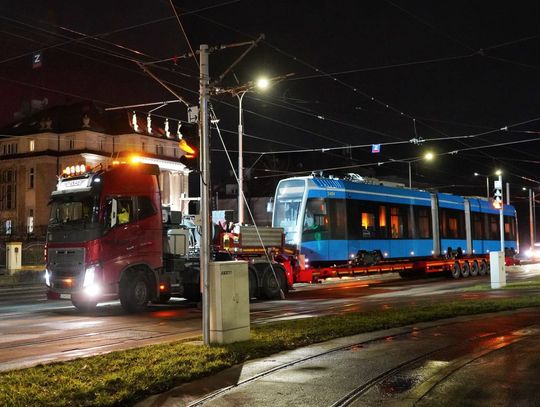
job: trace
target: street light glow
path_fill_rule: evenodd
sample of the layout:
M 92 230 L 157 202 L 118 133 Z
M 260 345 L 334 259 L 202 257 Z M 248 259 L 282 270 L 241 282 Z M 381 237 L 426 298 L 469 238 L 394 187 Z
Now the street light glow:
M 435 155 L 431 152 L 427 152 L 424 157 L 425 159 L 429 161 L 433 160 L 434 156 Z
M 499 176 L 502 175 L 502 170 L 498 169 L 500 170 L 497 170 L 495 174 Z
M 257 88 L 264 90 L 268 88 L 269 86 L 269 81 L 267 78 L 261 77 L 263 78 L 259 78 L 256 83 Z

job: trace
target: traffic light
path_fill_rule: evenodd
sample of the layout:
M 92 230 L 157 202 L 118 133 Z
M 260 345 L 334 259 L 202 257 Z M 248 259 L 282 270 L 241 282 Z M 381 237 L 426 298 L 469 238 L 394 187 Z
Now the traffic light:
M 493 207 L 496 209 L 502 209 L 503 205 L 502 186 L 499 181 L 495 180 L 495 186 L 493 196 Z
M 181 137 L 178 146 L 181 154 L 180 162 L 190 169 L 198 171 L 199 169 L 199 148 L 200 142 L 198 124 L 196 123 L 183 123 L 180 129 Z

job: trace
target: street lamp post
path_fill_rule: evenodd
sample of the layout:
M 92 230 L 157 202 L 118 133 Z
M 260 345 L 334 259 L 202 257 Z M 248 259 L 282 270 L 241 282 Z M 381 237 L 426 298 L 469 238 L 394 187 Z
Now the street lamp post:
M 242 103 L 244 95 L 249 91 L 245 90 L 241 92 L 236 94 L 238 100 L 239 106 L 239 113 L 238 136 L 238 220 L 239 224 L 244 224 L 244 203 L 243 180 L 243 114 Z
M 244 187 L 243 152 L 243 109 L 242 104 L 244 95 L 256 88 L 263 90 L 268 88 L 270 81 L 265 78 L 260 78 L 255 83 L 250 86 L 245 87 L 240 91 L 235 94 L 238 100 L 239 106 L 238 142 L 238 224 L 244 224 Z
M 474 172 L 474 176 L 484 176 L 486 179 L 486 196 L 488 200 L 490 197 L 490 191 L 489 180 L 489 176 L 483 175 L 476 172 Z
M 409 189 L 412 189 L 412 163 L 414 163 L 423 160 L 431 161 L 433 160 L 435 156 L 432 152 L 427 152 L 423 157 L 415 159 L 408 160 L 404 160 L 390 159 L 390 161 L 397 162 L 405 163 L 408 164 L 408 179 Z

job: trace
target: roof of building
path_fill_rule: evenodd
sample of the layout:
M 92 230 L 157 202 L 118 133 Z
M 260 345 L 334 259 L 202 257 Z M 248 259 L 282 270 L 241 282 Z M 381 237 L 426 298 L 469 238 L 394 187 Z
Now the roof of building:
M 133 133 L 132 113 L 124 110 L 107 111 L 90 102 L 78 102 L 68 105 L 53 106 L 33 113 L 0 129 L 0 134 L 19 136 L 50 132 L 59 134 L 87 130 L 112 135 Z M 146 118 L 139 114 L 136 118 L 140 134 L 161 138 L 165 136 L 165 132 L 163 128 L 164 120 L 158 117 L 152 117 L 151 135 L 148 131 Z

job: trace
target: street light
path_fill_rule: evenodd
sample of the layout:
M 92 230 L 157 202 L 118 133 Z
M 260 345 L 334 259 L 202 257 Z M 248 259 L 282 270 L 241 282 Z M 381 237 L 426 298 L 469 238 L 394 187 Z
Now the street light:
M 422 160 L 431 161 L 435 158 L 435 154 L 431 152 L 427 152 L 423 157 L 415 159 L 407 160 L 402 160 L 392 159 L 391 157 L 390 161 L 397 162 L 405 163 L 408 164 L 408 171 L 409 189 L 412 189 L 412 163 L 414 163 Z
M 474 176 L 484 176 L 486 179 L 486 196 L 488 200 L 490 197 L 489 177 L 489 176 L 484 175 L 476 172 L 474 172 Z
M 243 114 L 242 101 L 245 94 L 256 89 L 265 90 L 270 86 L 270 81 L 266 78 L 259 78 L 255 83 L 251 83 L 244 87 L 242 87 L 240 91 L 235 93 L 239 103 L 239 113 L 238 136 L 238 224 L 244 224 L 244 197 L 243 186 L 244 182 L 243 167 Z

